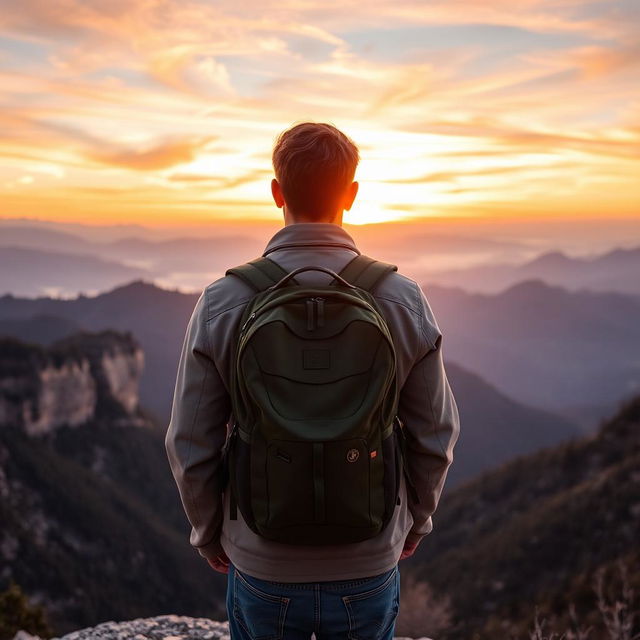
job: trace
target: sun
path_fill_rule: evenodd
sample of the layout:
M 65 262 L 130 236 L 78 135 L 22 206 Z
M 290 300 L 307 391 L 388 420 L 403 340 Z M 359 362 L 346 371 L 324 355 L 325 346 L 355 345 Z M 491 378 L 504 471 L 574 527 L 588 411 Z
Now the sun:
M 385 222 L 391 222 L 406 218 L 406 213 L 389 209 L 378 203 L 366 202 L 361 202 L 353 205 L 352 210 L 344 212 L 343 219 L 345 223 L 355 225 L 361 225 Z

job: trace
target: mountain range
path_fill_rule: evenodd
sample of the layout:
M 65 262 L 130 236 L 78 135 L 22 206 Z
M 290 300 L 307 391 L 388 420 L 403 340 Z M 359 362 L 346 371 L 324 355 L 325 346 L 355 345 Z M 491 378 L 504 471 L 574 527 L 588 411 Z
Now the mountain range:
M 567 629 L 569 605 L 575 605 L 580 618 L 596 630 L 589 640 L 603 640 L 592 585 L 600 570 L 614 587 L 616 566 L 628 566 L 639 611 L 640 448 L 640 249 L 619 249 L 589 257 L 573 257 L 555 250 L 520 263 L 497 262 L 499 257 L 521 258 L 531 248 L 512 240 L 479 240 L 434 234 L 411 238 L 416 252 L 436 241 L 442 252 L 463 256 L 490 248 L 492 264 L 448 271 L 431 269 L 420 281 L 442 330 L 446 369 L 460 410 L 461 434 L 433 531 L 403 568 L 451 603 L 453 625 L 440 640 L 528 638 L 536 608 L 562 632 Z M 111 232 L 71 233 L 52 228 L 2 224 L 0 242 L 0 292 L 0 333 L 0 351 L 0 587 L 13 578 L 46 609 L 59 633 L 105 620 L 173 613 L 222 618 L 225 581 L 188 547 L 188 528 L 168 466 L 162 440 L 167 425 L 180 347 L 197 295 L 151 284 L 148 280 L 197 289 L 222 273 L 225 267 L 255 256 L 264 244 L 255 237 L 226 231 L 214 237 L 139 237 L 135 228 Z M 405 248 L 394 242 L 388 258 L 400 262 Z M 374 248 L 382 241 L 370 232 Z
M 633 394 L 640 386 L 640 296 L 567 290 L 538 281 L 525 281 L 497 294 L 475 294 L 456 288 L 427 285 L 423 287 L 444 335 L 443 350 L 446 358 L 477 374 L 508 396 L 519 402 L 562 414 L 588 428 L 593 428 L 598 419 L 610 413 L 620 400 Z M 186 325 L 198 295 L 160 288 L 142 281 L 136 281 L 96 296 L 71 299 L 0 297 L 0 330 L 10 335 L 38 341 L 58 337 L 75 328 L 98 330 L 110 328 L 133 332 L 141 342 L 149 363 L 141 383 L 142 401 L 163 419 L 168 417 L 178 356 Z
M 261 243 L 250 234 L 226 233 L 202 237 L 178 237 L 170 239 L 151 239 L 132 236 L 106 240 L 90 239 L 81 235 L 53 229 L 14 225 L 1 225 L 0 230 L 0 292 L 24 296 L 55 295 L 59 297 L 71 297 L 79 293 L 94 294 L 135 279 L 153 280 L 170 285 L 192 289 L 205 286 L 214 276 L 222 274 L 226 268 L 254 257 L 262 250 Z
M 167 463 L 161 429 L 131 398 L 139 373 L 139 348 L 131 336 L 110 331 L 96 334 L 81 333 L 44 348 L 5 338 L 0 349 L 0 518 L 3 524 L 0 534 L 0 589 L 11 579 L 44 608 L 57 634 L 109 620 L 122 620 L 168 613 L 223 619 L 225 582 L 188 545 L 188 529 Z M 438 640 L 527 638 L 536 610 L 560 631 L 569 625 L 569 607 L 574 604 L 579 619 L 596 630 L 589 640 L 606 640 L 597 617 L 593 583 L 600 571 L 604 571 L 607 593 L 619 587 L 616 577 L 617 566 L 627 567 L 632 593 L 640 594 L 640 551 L 637 544 L 640 518 L 640 402 L 640 395 L 630 400 L 596 432 L 520 456 L 447 490 L 434 517 L 434 531 L 423 540 L 414 557 L 400 565 L 403 573 L 429 585 L 430 592 L 449 602 L 451 622 Z M 47 386 L 55 385 L 58 400 L 70 397 L 75 404 L 65 406 L 69 416 L 78 416 L 78 402 L 90 405 L 83 418 L 67 425 L 51 407 Z M 473 376 L 452 364 L 449 375 L 461 398 L 467 393 L 489 393 Z M 482 435 L 489 441 L 494 433 L 470 434 L 464 448 L 458 449 L 450 473 L 483 448 Z M 34 416 L 44 416 L 37 429 L 22 421 L 24 414 L 5 410 L 17 401 L 30 403 Z M 491 417 L 509 409 L 510 400 L 501 397 L 498 405 L 486 409 Z M 98 394 L 73 395 L 80 378 Z M 109 357 L 121 362 L 119 368 L 108 363 Z M 109 380 L 106 372 L 121 372 Z
M 57 339 L 80 328 L 91 331 L 99 331 L 109 328 L 132 332 L 145 352 L 146 366 L 140 381 L 141 403 L 156 415 L 160 423 L 167 424 L 172 400 L 179 354 L 187 322 L 197 298 L 196 294 L 187 294 L 161 289 L 145 282 L 135 282 L 98 296 L 64 300 L 44 298 L 30 299 L 5 296 L 0 298 L 0 329 L 19 338 L 38 341 L 38 326 L 46 339 Z M 485 372 L 480 376 L 469 371 L 454 358 L 448 367 L 467 436 L 461 439 L 459 450 L 460 462 L 452 476 L 453 483 L 499 463 L 515 455 L 570 438 L 577 433 L 576 425 L 570 420 L 509 398 L 502 390 L 485 381 Z
M 278 228 L 275 224 L 252 227 L 216 226 L 199 235 L 185 229 L 173 233 L 141 228 L 97 227 L 21 221 L 0 221 L 0 292 L 24 296 L 56 294 L 63 297 L 99 292 L 139 277 L 161 285 L 193 290 L 201 288 L 231 266 L 260 255 L 268 237 Z M 498 230 L 474 235 L 471 229 L 445 230 L 436 226 L 412 228 L 405 225 L 387 227 L 382 234 L 377 226 L 349 228 L 349 232 L 364 252 L 398 264 L 404 272 L 423 282 L 484 293 L 497 293 L 520 281 L 537 279 L 572 290 L 587 289 L 594 291 L 640 294 L 640 247 L 629 247 L 627 240 L 614 249 L 599 249 L 600 253 L 572 255 L 540 245 L 540 238 L 511 237 Z
M 552 412 L 539 409 L 513 400 L 479 376 L 463 368 L 454 362 L 447 362 L 446 367 L 447 375 L 453 391 L 459 411 L 462 432 L 455 449 L 455 464 L 450 467 L 447 483 L 447 490 L 463 481 L 515 457 L 543 447 L 572 439 L 581 434 L 581 430 L 575 423 Z
M 47 295 L 69 297 L 79 291 L 87 293 L 96 293 L 133 279 L 148 276 L 148 270 L 135 267 L 130 267 L 122 263 L 88 254 L 71 254 L 57 251 L 9 246 L 2 246 L 0 250 L 0 292 L 19 292 L 24 296 Z
M 443 354 L 448 358 L 475 372 L 515 400 L 571 416 L 592 428 L 601 417 L 610 413 L 620 400 L 637 393 L 640 387 L 640 296 L 586 291 L 571 291 L 536 280 L 520 282 L 497 294 L 473 294 L 461 289 L 429 285 L 423 287 L 443 332 Z
M 435 515 L 433 532 L 425 538 L 406 569 L 429 583 L 435 593 L 451 599 L 454 623 L 441 640 L 515 638 L 528 638 L 537 609 L 540 619 L 553 624 L 546 632 L 563 634 L 571 625 L 569 612 L 572 604 L 583 627 L 594 627 L 590 640 L 630 637 L 640 631 L 640 618 L 632 622 L 627 636 L 608 635 L 603 627 L 593 586 L 601 571 L 608 603 L 624 602 L 628 613 L 640 611 L 640 548 L 637 541 L 640 528 L 640 395 L 628 401 L 591 436 L 548 448 L 513 460 L 464 484 L 443 498 Z M 621 566 L 627 572 L 629 593 L 621 593 Z
M 0 296 L 0 327 L 9 335 L 47 344 L 39 335 L 49 339 L 61 338 L 78 329 L 97 331 L 108 329 L 133 332 L 145 352 L 146 365 L 140 384 L 140 392 L 143 405 L 158 414 L 161 421 L 167 420 L 171 403 L 179 353 L 188 319 L 195 304 L 197 296 L 159 288 L 153 285 L 138 281 L 93 297 L 83 296 L 68 300 L 43 297 L 35 299 Z
M 616 292 L 640 295 L 640 247 L 624 249 L 620 248 L 590 257 L 572 257 L 561 251 L 546 252 L 524 263 L 494 263 L 483 265 L 477 265 L 467 268 L 432 271 L 424 278 L 429 282 L 445 286 L 461 287 L 467 290 L 484 293 L 496 293 L 523 280 L 540 279 L 549 284 L 556 285 L 575 290 L 583 289 L 600 292 Z

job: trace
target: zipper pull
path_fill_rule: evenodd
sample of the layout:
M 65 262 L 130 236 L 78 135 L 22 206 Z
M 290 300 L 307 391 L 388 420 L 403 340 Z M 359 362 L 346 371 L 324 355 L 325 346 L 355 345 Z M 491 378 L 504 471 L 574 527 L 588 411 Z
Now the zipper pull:
M 314 323 L 314 299 L 306 299 L 307 319 L 307 330 L 311 331 L 315 328 Z
M 316 306 L 317 327 L 320 327 L 324 326 L 324 298 L 320 297 L 315 298 Z
M 242 335 L 246 329 L 253 319 L 255 318 L 256 314 L 255 312 L 254 312 L 250 314 L 250 315 L 244 323 L 241 328 L 240 332 Z

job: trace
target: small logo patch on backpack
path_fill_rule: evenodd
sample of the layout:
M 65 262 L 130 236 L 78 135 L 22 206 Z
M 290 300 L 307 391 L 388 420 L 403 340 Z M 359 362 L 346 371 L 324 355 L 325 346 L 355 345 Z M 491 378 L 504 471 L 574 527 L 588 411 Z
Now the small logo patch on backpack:
M 346 457 L 347 461 L 350 463 L 356 462 L 359 458 L 360 454 L 358 449 L 354 448 L 348 450 Z
M 303 349 L 303 369 L 330 369 L 330 349 Z

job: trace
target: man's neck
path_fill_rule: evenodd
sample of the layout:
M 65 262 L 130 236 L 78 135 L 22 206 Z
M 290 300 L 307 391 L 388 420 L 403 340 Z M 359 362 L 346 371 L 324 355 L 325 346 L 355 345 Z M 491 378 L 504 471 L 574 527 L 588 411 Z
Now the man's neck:
M 320 218 L 314 217 L 313 218 L 302 215 L 294 215 L 285 209 L 284 212 L 284 220 L 285 226 L 298 223 L 328 223 L 335 224 L 342 227 L 342 212 L 332 215 L 324 216 Z

